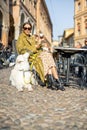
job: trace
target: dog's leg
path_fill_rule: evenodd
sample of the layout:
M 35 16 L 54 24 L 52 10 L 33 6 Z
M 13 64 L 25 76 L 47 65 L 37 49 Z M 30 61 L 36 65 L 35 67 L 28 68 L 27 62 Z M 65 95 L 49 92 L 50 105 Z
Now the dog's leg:
M 19 92 L 23 92 L 23 87 L 19 85 L 17 86 L 16 84 L 16 88 L 17 88 Z
M 33 91 L 32 85 L 30 84 L 27 86 L 28 90 L 29 91 Z
M 21 89 L 18 89 L 18 92 L 23 92 L 23 88 L 19 88 Z

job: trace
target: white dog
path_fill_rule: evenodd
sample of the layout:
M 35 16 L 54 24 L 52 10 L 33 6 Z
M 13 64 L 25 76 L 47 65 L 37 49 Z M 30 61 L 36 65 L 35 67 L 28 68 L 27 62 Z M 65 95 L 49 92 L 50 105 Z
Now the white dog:
M 34 83 L 35 80 L 33 75 L 31 71 L 30 70 L 29 61 L 28 63 L 29 54 L 27 51 L 26 53 L 22 55 L 18 55 L 16 59 L 16 63 L 12 71 L 11 72 L 10 78 L 11 84 L 11 85 L 16 87 L 18 90 L 19 91 L 23 91 L 23 88 L 28 88 L 28 91 L 32 91 L 33 89 L 31 84 L 35 84 Z

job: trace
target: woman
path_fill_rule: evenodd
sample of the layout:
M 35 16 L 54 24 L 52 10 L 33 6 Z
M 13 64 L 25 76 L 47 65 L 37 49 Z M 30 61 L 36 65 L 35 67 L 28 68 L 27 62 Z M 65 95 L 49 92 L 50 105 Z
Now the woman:
M 41 43 L 41 47 L 43 51 L 40 53 L 40 57 L 42 61 L 44 69 L 44 75 L 47 79 L 48 83 L 48 88 L 52 88 L 52 86 L 55 86 L 56 88 L 61 90 L 64 91 L 65 89 L 61 84 L 59 80 L 58 73 L 57 72 L 56 65 L 51 52 L 51 48 L 49 42 L 48 44 L 47 40 L 42 40 Z M 53 75 L 53 79 L 52 81 L 52 77 Z
M 45 82 L 45 79 L 48 73 L 46 72 L 45 71 L 44 64 L 43 61 L 46 60 L 45 57 L 44 57 L 42 56 L 44 51 L 43 50 L 43 45 L 41 41 L 45 38 L 40 37 L 39 39 L 38 35 L 34 36 L 30 35 L 31 33 L 32 26 L 31 25 L 29 22 L 27 22 L 23 24 L 23 31 L 20 35 L 17 41 L 16 47 L 17 49 L 18 54 L 23 54 L 27 51 L 30 51 L 31 52 L 31 56 L 29 58 L 29 62 L 31 62 L 31 67 L 34 66 L 35 68 L 35 69 L 39 75 L 42 81 Z M 51 73 L 55 72 L 55 75 L 54 78 L 56 75 L 55 82 L 56 83 L 55 86 L 60 87 L 58 89 L 64 90 L 64 88 L 60 86 L 59 85 L 59 81 L 57 75 L 56 69 L 53 69 L 56 67 L 50 67 L 52 68 L 48 70 L 51 71 L 49 70 L 54 71 Z M 49 57 L 51 57 L 53 59 L 51 55 L 51 53 Z M 48 55 L 44 53 L 45 56 L 46 56 Z M 51 82 L 50 85 L 52 86 Z M 53 66 L 55 66 L 54 64 Z M 45 72 L 45 75 L 44 73 Z
M 44 78 L 44 74 L 42 62 L 39 56 L 40 55 L 40 51 L 42 50 L 39 50 L 36 44 L 36 40 L 34 35 L 33 37 L 31 34 L 32 27 L 31 23 L 27 22 L 23 24 L 23 31 L 22 32 L 19 36 L 16 44 L 17 52 L 19 54 L 23 54 L 27 51 L 31 52 L 31 56 L 29 58 L 29 62 L 31 62 L 31 69 L 33 65 L 34 66 L 42 81 L 44 82 L 45 76 Z

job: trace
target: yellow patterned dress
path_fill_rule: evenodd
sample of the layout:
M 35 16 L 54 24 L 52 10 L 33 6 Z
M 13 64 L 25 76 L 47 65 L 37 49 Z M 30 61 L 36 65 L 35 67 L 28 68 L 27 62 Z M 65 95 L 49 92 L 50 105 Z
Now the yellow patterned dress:
M 42 52 L 40 53 L 40 57 L 42 61 L 44 69 L 44 75 L 46 76 L 51 68 L 55 66 L 56 67 L 55 61 L 54 61 L 52 53 L 45 47 L 44 47 Z

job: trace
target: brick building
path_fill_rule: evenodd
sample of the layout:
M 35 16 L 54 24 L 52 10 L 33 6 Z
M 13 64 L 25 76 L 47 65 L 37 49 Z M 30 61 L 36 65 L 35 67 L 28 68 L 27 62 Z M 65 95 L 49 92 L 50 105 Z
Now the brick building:
M 18 40 L 17 39 L 19 35 L 22 30 L 21 29 L 23 23 L 27 21 L 30 21 L 32 25 L 33 29 L 32 30 L 32 34 L 38 33 L 36 34 L 43 33 L 49 42 L 53 41 L 52 40 L 52 23 L 50 17 L 49 12 L 46 5 L 45 0 L 3 0 L 3 1 L 1 0 L 0 3 L 0 38 L 5 46 L 8 46 L 8 44 L 12 44 L 13 39 L 14 40 Z
M 10 25 L 9 20 L 9 0 L 5 1 L 7 0 L 1 0 L 0 3 L 0 40 L 2 40 L 3 44 L 6 45 L 7 45 L 8 41 L 9 27 L 9 23 Z
M 64 31 L 63 36 L 63 40 L 61 44 L 62 44 L 62 46 L 70 47 L 74 47 L 74 28 L 69 28 L 65 30 Z
M 75 8 L 74 6 L 75 10 L 74 17 L 74 24 L 75 22 L 74 26 L 75 30 L 74 31 L 74 43 L 77 44 L 75 43 L 80 42 L 83 46 L 84 44 L 84 39 L 87 38 L 87 0 L 74 0 L 75 4 Z

